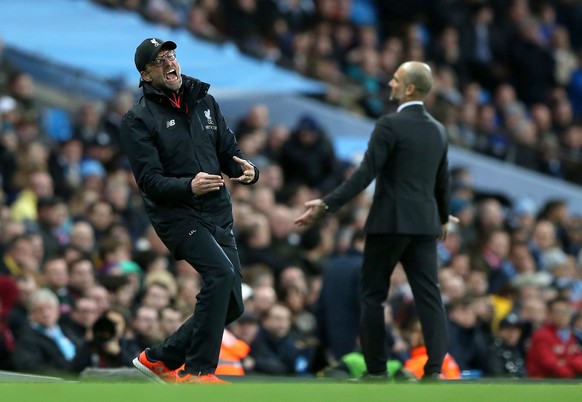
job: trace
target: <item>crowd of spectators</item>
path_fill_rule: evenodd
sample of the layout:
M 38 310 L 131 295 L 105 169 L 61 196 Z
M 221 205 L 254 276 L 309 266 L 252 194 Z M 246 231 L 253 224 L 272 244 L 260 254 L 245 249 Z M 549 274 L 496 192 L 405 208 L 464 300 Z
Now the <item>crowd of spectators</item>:
M 243 52 L 278 64 L 327 83 L 326 101 L 360 114 L 377 117 L 386 112 L 387 84 L 398 65 L 407 60 L 425 61 L 433 67 L 438 84 L 429 107 L 437 118 L 446 123 L 454 144 L 571 182 L 582 184 L 582 67 L 580 63 L 582 52 L 582 4 L 571 0 L 418 0 L 404 2 L 395 0 L 130 0 L 93 0 L 110 7 L 133 10 L 152 22 L 185 29 L 205 40 L 235 42 Z
M 85 101 L 75 112 L 71 137 L 57 140 L 42 129 L 43 106 L 35 95 L 35 79 L 3 60 L 0 50 L 0 369 L 64 375 L 80 372 L 88 367 L 130 367 L 133 356 L 173 331 L 193 310 L 200 285 L 196 271 L 183 261 L 175 261 L 148 223 L 135 181 L 119 145 L 119 121 L 135 100 L 133 92 L 121 91 L 107 102 Z M 231 122 L 241 149 L 261 170 L 261 181 L 251 188 L 228 182 L 233 200 L 236 235 L 242 264 L 246 313 L 228 328 L 228 333 L 248 344 L 250 352 L 241 359 L 246 372 L 276 375 L 338 375 L 346 356 L 358 352 L 359 291 L 358 282 L 363 243 L 362 228 L 372 199 L 365 191 L 339 212 L 306 229 L 298 229 L 292 222 L 304 209 L 303 202 L 323 194 L 346 178 L 355 166 L 335 156 L 332 139 L 316 116 L 304 115 L 291 128 L 270 119 L 268 105 L 256 104 L 241 121 Z M 451 213 L 461 219 L 439 246 L 439 278 L 449 320 L 449 365 L 457 365 L 463 375 L 572 378 L 582 376 L 582 217 L 570 215 L 566 202 L 554 199 L 540 206 L 527 199 L 512 200 L 474 190 L 470 170 L 453 166 Z M 483 86 L 471 82 L 461 94 L 453 68 L 438 68 L 437 93 L 430 106 L 456 105 L 467 124 L 446 121 L 453 139 L 489 140 L 487 149 L 499 151 L 503 144 L 498 118 L 505 115 L 503 126 L 516 129 L 526 122 L 529 136 L 542 132 L 557 140 L 553 132 L 558 121 L 566 134 L 579 128 L 563 118 L 574 115 L 565 91 L 558 114 L 544 103 L 528 103 L 515 85 L 503 84 L 485 101 Z M 421 347 L 413 299 L 403 270 L 397 267 L 384 309 L 392 360 L 414 372 Z M 486 136 L 469 136 L 471 116 L 487 131 Z M 529 155 L 518 147 L 505 147 L 516 155 Z M 394 44 L 398 36 L 388 36 Z

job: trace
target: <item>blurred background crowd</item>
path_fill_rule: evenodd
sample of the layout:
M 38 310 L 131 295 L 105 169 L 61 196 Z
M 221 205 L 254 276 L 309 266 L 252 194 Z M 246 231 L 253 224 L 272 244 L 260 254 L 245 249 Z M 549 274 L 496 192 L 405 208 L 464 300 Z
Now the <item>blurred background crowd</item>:
M 94 0 L 104 5 L 136 11 L 147 20 L 172 27 L 184 27 L 197 37 L 218 42 L 233 40 L 244 53 L 267 60 L 328 84 L 328 91 L 321 97 L 327 102 L 370 117 L 378 117 L 386 112 L 387 82 L 402 60 L 426 60 L 433 66 L 437 87 L 430 101 L 434 115 L 448 126 L 451 143 L 556 177 L 581 184 L 580 156 L 582 148 L 582 68 L 580 64 L 582 45 L 582 6 L 575 0 L 416 0 L 410 1 L 382 0 Z
M 582 48 L 582 7 L 575 1 L 497 1 L 235 0 L 130 0 L 101 2 L 109 7 L 133 10 L 149 20 L 172 27 L 186 27 L 195 35 L 213 41 L 234 40 L 243 51 L 278 63 L 329 84 L 324 100 L 372 118 L 394 109 L 387 104 L 387 83 L 397 66 L 405 60 L 424 60 L 432 66 L 436 84 L 426 107 L 448 127 L 450 143 L 571 182 L 581 184 L 582 112 L 582 72 L 578 57 Z M 119 144 L 119 123 L 139 95 L 132 90 L 121 90 L 107 102 L 87 100 L 72 112 L 71 136 L 55 139 L 42 123 L 44 103 L 38 100 L 34 78 L 3 57 L 0 52 L 0 369 L 66 375 L 92 368 L 129 367 L 136 354 L 173 332 L 195 307 L 200 278 L 185 261 L 175 261 L 148 223 L 137 186 Z M 251 104 L 245 117 L 229 123 L 243 152 L 261 169 L 261 181 L 251 188 L 228 182 L 233 199 L 236 235 L 242 264 L 246 313 L 225 331 L 219 374 L 354 376 L 365 370 L 359 351 L 359 274 L 364 243 L 362 229 L 371 201 L 371 191 L 364 192 L 338 213 L 305 230 L 292 225 L 306 201 L 324 194 L 348 177 L 355 165 L 336 156 L 333 139 L 315 115 L 303 115 L 291 127 L 270 119 L 269 104 Z M 469 168 L 451 165 L 451 213 L 461 219 L 445 242 L 439 244 L 439 279 L 449 321 L 449 353 L 443 373 L 449 378 L 484 376 L 573 378 L 582 376 L 582 217 L 571 214 L 566 201 L 552 198 L 540 206 L 525 197 L 515 200 L 475 189 Z M 396 376 L 416 377 L 425 355 L 410 289 L 403 271 L 397 267 L 384 311 L 390 354 L 389 370 Z

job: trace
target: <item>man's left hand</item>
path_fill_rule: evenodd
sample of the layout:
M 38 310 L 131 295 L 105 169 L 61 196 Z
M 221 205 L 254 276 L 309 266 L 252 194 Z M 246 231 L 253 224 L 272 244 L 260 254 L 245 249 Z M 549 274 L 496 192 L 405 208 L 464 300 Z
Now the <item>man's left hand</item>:
M 232 181 L 236 181 L 245 184 L 251 183 L 255 177 L 255 169 L 253 165 L 246 160 L 240 158 L 236 156 L 233 156 L 233 160 L 238 163 L 242 168 L 244 174 L 239 177 L 235 178 L 231 178 Z
M 444 241 L 446 241 L 448 235 L 449 227 L 450 224 L 458 224 L 460 219 L 452 215 L 449 215 L 448 220 L 448 222 L 442 225 L 441 226 L 441 235 L 439 236 L 439 240 Z

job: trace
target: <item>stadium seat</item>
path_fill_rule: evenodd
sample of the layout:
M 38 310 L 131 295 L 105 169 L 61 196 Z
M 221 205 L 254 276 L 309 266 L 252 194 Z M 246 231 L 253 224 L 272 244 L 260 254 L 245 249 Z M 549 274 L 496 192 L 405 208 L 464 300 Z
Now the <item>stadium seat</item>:
M 65 141 L 71 138 L 72 132 L 72 127 L 69 114 L 63 109 L 58 107 L 47 108 L 43 113 L 42 118 L 42 126 L 44 130 L 54 141 L 59 142 Z

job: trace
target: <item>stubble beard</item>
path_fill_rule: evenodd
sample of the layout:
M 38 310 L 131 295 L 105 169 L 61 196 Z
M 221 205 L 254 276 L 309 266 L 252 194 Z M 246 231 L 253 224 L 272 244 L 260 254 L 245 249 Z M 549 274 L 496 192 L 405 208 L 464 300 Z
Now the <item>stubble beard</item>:
M 175 81 L 170 82 L 165 79 L 165 77 L 164 77 L 159 81 L 153 84 L 153 86 L 157 88 L 163 92 L 170 97 L 173 93 L 177 93 L 180 89 L 182 85 L 182 77 L 178 75 L 178 79 Z
M 396 93 L 394 92 L 395 91 L 391 92 L 389 99 L 390 102 L 397 105 L 400 105 L 401 101 L 400 97 L 398 97 Z
M 178 92 L 182 84 L 182 79 L 180 75 L 178 75 L 178 79 L 175 81 L 167 82 L 169 81 L 164 80 L 165 88 L 166 86 L 166 91 L 171 92 Z

